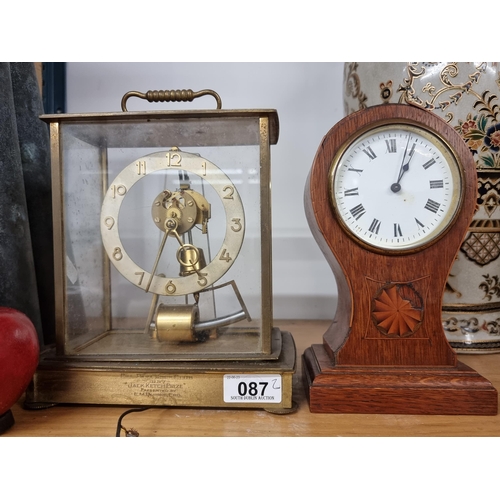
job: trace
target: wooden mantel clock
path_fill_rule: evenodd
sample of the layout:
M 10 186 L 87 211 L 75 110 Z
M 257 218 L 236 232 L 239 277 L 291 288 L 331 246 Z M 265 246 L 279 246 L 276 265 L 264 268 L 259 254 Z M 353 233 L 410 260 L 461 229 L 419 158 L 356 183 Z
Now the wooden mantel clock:
M 472 157 L 461 137 L 440 118 L 429 112 L 407 105 L 392 104 L 372 107 L 347 116 L 333 127 L 324 138 L 314 160 L 305 189 L 305 210 L 312 233 L 332 268 L 337 282 L 339 299 L 335 319 L 323 336 L 323 344 L 313 345 L 305 351 L 303 359 L 304 378 L 311 412 L 342 413 L 446 414 L 497 414 L 498 394 L 490 382 L 457 359 L 445 336 L 441 321 L 442 296 L 448 274 L 475 210 L 476 198 L 476 172 Z

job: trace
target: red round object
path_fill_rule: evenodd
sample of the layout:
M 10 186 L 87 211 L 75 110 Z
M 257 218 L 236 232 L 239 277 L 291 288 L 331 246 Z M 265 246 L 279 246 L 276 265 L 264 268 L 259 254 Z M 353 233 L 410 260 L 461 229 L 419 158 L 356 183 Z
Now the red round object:
M 39 354 L 39 344 L 36 330 L 30 319 L 23 313 L 12 308 L 0 307 L 0 416 L 8 411 L 19 399 L 29 384 L 38 364 Z

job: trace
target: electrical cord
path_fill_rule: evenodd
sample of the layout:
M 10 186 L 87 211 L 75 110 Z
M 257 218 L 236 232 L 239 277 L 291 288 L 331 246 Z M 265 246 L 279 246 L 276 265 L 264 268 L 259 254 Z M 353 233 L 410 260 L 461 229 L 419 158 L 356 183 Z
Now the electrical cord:
M 116 433 L 116 437 L 121 437 L 121 431 L 124 430 L 126 437 L 139 437 L 139 432 L 132 428 L 130 429 L 125 428 L 122 424 L 123 418 L 127 415 L 134 412 L 141 412 L 152 408 L 150 407 L 143 407 L 139 408 L 133 408 L 126 411 L 119 417 L 117 424 Z

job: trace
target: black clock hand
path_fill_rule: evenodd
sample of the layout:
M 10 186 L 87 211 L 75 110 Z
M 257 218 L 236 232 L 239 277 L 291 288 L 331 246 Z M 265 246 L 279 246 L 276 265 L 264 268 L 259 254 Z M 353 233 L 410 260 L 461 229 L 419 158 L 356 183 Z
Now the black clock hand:
M 409 165 L 411 158 L 411 156 L 407 163 L 402 166 L 398 178 L 397 182 L 391 185 L 391 191 L 396 192 L 400 191 L 401 187 L 400 182 L 405 172 L 409 171 Z
M 410 154 L 408 161 L 405 164 L 405 161 L 407 154 L 409 143 L 411 136 L 409 136 L 408 139 L 403 158 L 398 177 L 397 182 L 391 185 L 391 190 L 394 192 L 398 192 L 402 189 L 401 188 L 400 182 L 403 176 L 409 169 L 409 165 L 411 160 L 414 154 Z

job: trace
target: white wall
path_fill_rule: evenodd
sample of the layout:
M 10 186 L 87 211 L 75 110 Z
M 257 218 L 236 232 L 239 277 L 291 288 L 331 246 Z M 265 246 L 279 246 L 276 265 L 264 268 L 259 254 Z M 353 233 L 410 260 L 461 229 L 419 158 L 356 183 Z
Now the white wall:
M 333 275 L 312 237 L 304 215 L 303 202 L 304 184 L 316 151 L 324 135 L 343 115 L 342 92 L 343 63 L 79 63 L 67 64 L 67 111 L 71 113 L 120 111 L 120 99 L 128 91 L 187 89 L 198 90 L 209 88 L 215 90 L 221 96 L 224 109 L 268 108 L 277 110 L 280 118 L 280 135 L 278 144 L 272 147 L 273 245 L 273 271 L 274 317 L 278 319 L 332 319 L 335 311 L 337 291 Z M 204 97 L 191 103 L 171 104 L 151 104 L 139 99 L 130 99 L 127 104 L 128 110 L 213 108 L 213 97 Z

